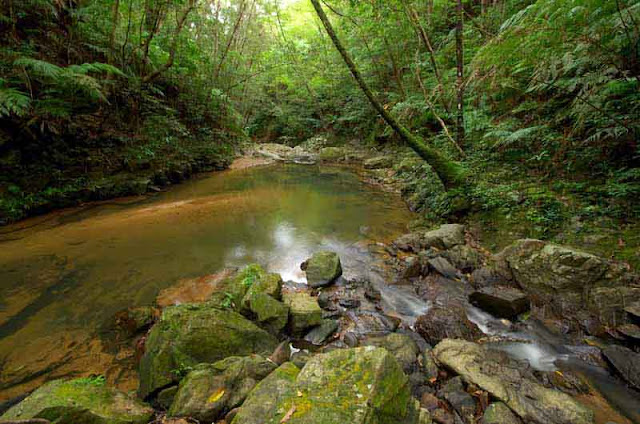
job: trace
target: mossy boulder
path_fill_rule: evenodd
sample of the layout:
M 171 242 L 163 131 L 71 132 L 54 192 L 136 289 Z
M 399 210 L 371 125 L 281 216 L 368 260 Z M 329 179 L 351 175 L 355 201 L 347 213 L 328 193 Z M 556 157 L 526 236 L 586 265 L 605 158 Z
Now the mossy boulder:
M 246 397 L 256 384 L 268 375 L 275 369 L 276 365 L 260 356 L 255 355 L 244 357 L 230 357 L 212 364 L 200 364 L 182 380 L 168 415 L 174 417 L 190 417 L 203 422 L 215 422 L 223 417 L 232 409 L 242 404 Z
M 521 424 L 522 422 L 518 418 L 504 403 L 500 402 L 496 402 L 490 404 L 485 411 L 482 419 L 480 424 Z
M 283 330 L 288 321 L 289 315 L 289 307 L 283 303 L 276 300 L 272 297 L 264 293 L 255 292 L 246 294 L 243 303 L 251 313 L 252 318 L 262 327 L 271 333 L 276 334 Z
M 296 379 L 300 371 L 300 369 L 290 362 L 286 362 L 270 374 L 258 384 L 250 393 L 248 397 L 238 411 L 231 424 L 253 424 L 280 423 L 281 420 L 288 411 L 283 411 L 283 403 L 291 399 L 296 396 Z
M 385 336 L 373 337 L 368 338 L 364 343 L 366 345 L 380 347 L 384 348 L 392 354 L 400 364 L 405 372 L 410 372 L 415 366 L 417 362 L 417 357 L 419 353 L 419 349 L 415 341 L 409 336 L 405 334 L 392 333 Z
M 159 389 L 176 382 L 191 368 L 200 363 L 212 363 L 230 356 L 269 353 L 277 346 L 277 340 L 266 331 L 236 312 L 210 303 L 204 304 L 187 304 L 170 307 L 165 309 L 159 322 L 152 328 L 146 343 L 146 350 L 140 364 L 140 380 L 139 395 L 144 399 Z
M 283 301 L 289 308 L 289 330 L 295 335 L 302 335 L 308 329 L 322 324 L 322 310 L 319 305 L 316 298 L 305 292 L 290 292 L 283 294 Z
M 278 392 L 277 401 L 273 401 L 273 390 L 264 390 L 271 375 L 257 386 L 250 395 L 234 420 L 232 424 L 279 423 L 288 415 L 288 424 L 340 424 L 344 423 L 363 424 L 418 423 L 419 414 L 416 403 L 411 396 L 408 379 L 395 359 L 387 350 L 373 347 L 339 350 L 312 357 L 295 377 L 292 372 L 281 385 L 282 389 Z
M 247 294 L 262 293 L 268 294 L 276 299 L 280 299 L 280 293 L 282 285 L 282 280 L 279 274 L 267 273 L 260 265 L 252 264 L 243 268 L 236 273 L 224 279 L 217 284 L 215 291 L 211 298 L 212 302 L 228 307 L 229 305 L 238 311 L 246 310 L 244 299 Z
M 319 150 L 318 157 L 319 161 L 334 162 L 344 160 L 348 152 L 345 148 L 339 147 L 325 147 Z
M 340 259 L 337 253 L 329 251 L 320 251 L 313 254 L 311 258 L 310 258 L 302 264 L 301 268 L 305 271 L 308 285 L 314 288 L 329 285 L 342 275 L 342 269 Z
M 74 380 L 55 380 L 43 385 L 17 405 L 8 410 L 0 419 L 8 421 L 25 420 L 37 418 L 45 419 L 60 424 L 143 424 L 148 422 L 153 414 L 153 409 L 141 402 L 105 385 L 103 381 L 89 378 L 83 378 Z

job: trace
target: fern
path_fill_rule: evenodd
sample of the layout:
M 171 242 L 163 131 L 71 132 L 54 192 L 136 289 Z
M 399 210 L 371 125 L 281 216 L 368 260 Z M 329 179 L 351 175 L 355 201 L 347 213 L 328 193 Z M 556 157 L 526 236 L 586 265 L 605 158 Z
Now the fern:
M 12 88 L 0 86 L 0 117 L 6 117 L 11 115 L 20 116 L 24 116 L 30 108 L 31 100 L 29 96 L 19 90 Z
M 25 57 L 14 60 L 14 66 L 22 67 L 26 70 L 30 71 L 33 76 L 43 78 L 55 80 L 61 77 L 64 72 L 63 68 L 49 62 L 41 60 Z

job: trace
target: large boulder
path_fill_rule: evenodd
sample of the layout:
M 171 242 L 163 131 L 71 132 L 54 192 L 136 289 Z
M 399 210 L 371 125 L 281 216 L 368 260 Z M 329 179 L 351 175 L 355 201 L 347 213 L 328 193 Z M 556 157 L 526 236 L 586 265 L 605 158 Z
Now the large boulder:
M 283 144 L 269 143 L 264 143 L 256 146 L 255 151 L 257 155 L 265 157 L 279 161 L 284 161 L 288 159 L 293 153 L 293 149 L 289 146 Z
M 419 349 L 417 344 L 409 335 L 397 333 L 392 333 L 385 336 L 371 337 L 367 339 L 363 342 L 363 345 L 381 347 L 390 352 L 400 364 L 405 372 L 410 373 L 417 364 L 417 357 L 419 353 Z
M 594 420 L 593 413 L 566 394 L 543 386 L 537 382 L 527 367 L 507 356 L 505 352 L 490 350 L 475 343 L 462 340 L 445 339 L 433 349 L 434 356 L 440 363 L 462 376 L 467 383 L 475 384 L 505 404 L 524 420 L 542 424 L 592 424 Z
M 316 298 L 305 292 L 288 292 L 283 295 L 283 301 L 289 308 L 289 328 L 293 335 L 302 335 L 308 329 L 322 324 L 322 311 Z
M 577 315 L 584 312 L 585 303 L 589 312 L 597 316 L 606 324 L 618 323 L 625 318 L 624 306 L 640 299 L 640 286 L 637 281 L 637 277 L 627 271 L 625 267 L 588 253 L 534 239 L 517 240 L 497 255 L 495 268 L 506 277 L 512 279 L 538 303 L 546 303 L 565 316 Z
M 283 330 L 288 321 L 289 307 L 266 294 L 262 293 L 248 293 L 243 300 L 244 306 L 250 311 L 249 315 L 262 327 L 271 333 L 276 334 Z
M 447 250 L 459 245 L 465 245 L 464 225 L 458 224 L 444 224 L 437 229 L 432 231 L 411 233 L 403 235 L 394 241 L 394 245 L 401 250 L 417 252 L 424 249 L 433 248 L 440 250 Z
M 286 422 L 290 424 L 310 424 L 314 423 L 333 424 L 351 423 L 355 424 L 418 423 L 419 410 L 410 394 L 408 379 L 393 356 L 384 349 L 369 347 L 362 348 L 338 350 L 312 357 L 300 372 L 294 376 L 294 372 L 281 372 L 275 377 L 269 376 L 254 389 L 234 419 L 233 424 L 276 423 Z
M 274 363 L 257 355 L 245 357 L 230 357 L 212 364 L 200 364 L 181 381 L 168 415 L 176 417 L 190 417 L 203 422 L 215 422 L 225 416 L 227 412 L 241 405 L 249 393 L 256 385 L 277 367 Z
M 74 380 L 56 380 L 45 384 L 0 417 L 2 421 L 13 421 L 40 418 L 48 420 L 57 424 L 143 424 L 148 422 L 153 414 L 153 409 L 141 402 L 105 385 L 103 380 L 92 378 L 83 378 Z
M 612 345 L 603 349 L 603 355 L 607 360 L 616 370 L 620 375 L 625 380 L 633 387 L 640 390 L 640 354 L 633 351 L 625 347 L 616 345 Z
M 247 355 L 254 353 L 271 353 L 277 344 L 276 338 L 241 315 L 231 310 L 222 308 L 214 304 L 186 304 L 166 308 L 159 322 L 152 329 L 146 342 L 145 353 L 140 362 L 140 381 L 139 394 L 142 398 L 146 398 L 157 390 L 177 382 L 190 368 L 200 363 L 212 363 L 230 356 Z
M 306 272 L 307 283 L 314 288 L 325 286 L 333 283 L 336 279 L 342 275 L 342 269 L 340 259 L 337 253 L 329 251 L 320 251 L 313 254 L 311 258 L 304 262 L 300 267 Z
M 486 287 L 472 293 L 469 297 L 470 302 L 476 306 L 498 317 L 510 319 L 515 318 L 516 316 L 529 310 L 530 306 L 530 302 L 528 296 L 523 292 L 515 288 L 499 286 Z
M 423 315 L 418 318 L 415 324 L 415 329 L 429 344 L 434 345 L 447 338 L 458 338 L 473 341 L 475 341 L 484 335 L 477 326 L 467 318 L 466 310 L 459 306 L 450 305 L 447 307 L 433 306 Z

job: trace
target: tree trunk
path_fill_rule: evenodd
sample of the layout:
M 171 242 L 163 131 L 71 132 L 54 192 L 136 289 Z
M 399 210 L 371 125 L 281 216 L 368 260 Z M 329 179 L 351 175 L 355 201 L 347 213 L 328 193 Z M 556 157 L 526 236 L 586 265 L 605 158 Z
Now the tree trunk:
M 235 22 L 233 29 L 221 58 L 214 72 L 214 81 L 218 80 L 222 67 L 224 63 L 232 45 L 243 18 L 246 4 L 246 1 L 243 0 L 240 5 L 239 8 L 238 16 Z
M 464 147 L 465 134 L 464 123 L 464 92 L 465 88 L 464 77 L 464 66 L 463 43 L 463 18 L 464 12 L 462 0 L 457 0 L 456 15 L 456 49 L 457 71 L 457 144 Z
M 112 64 L 115 57 L 115 38 L 117 29 L 119 22 L 119 10 L 120 0 L 115 0 L 113 5 L 112 14 L 112 26 L 109 38 L 109 48 L 111 60 Z
M 166 63 L 157 69 L 147 75 L 142 79 L 143 83 L 147 83 L 153 80 L 159 76 L 173 65 L 178 42 L 181 31 L 182 32 L 188 16 L 195 7 L 198 1 L 199 0 L 189 0 L 188 4 L 183 13 L 178 19 L 169 51 L 169 57 Z
M 464 184 L 467 176 L 467 170 L 461 163 L 448 159 L 437 150 L 429 146 L 419 137 L 412 134 L 393 117 L 376 99 L 351 58 L 341 43 L 318 0 L 311 0 L 312 3 L 329 36 L 342 57 L 357 83 L 374 108 L 400 137 L 405 142 L 421 157 L 431 166 L 442 181 L 447 187 L 458 187 Z

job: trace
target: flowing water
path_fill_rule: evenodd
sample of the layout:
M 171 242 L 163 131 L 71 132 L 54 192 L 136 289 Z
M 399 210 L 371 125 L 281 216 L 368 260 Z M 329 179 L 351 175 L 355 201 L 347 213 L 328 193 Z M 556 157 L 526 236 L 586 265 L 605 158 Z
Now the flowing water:
M 314 251 L 323 248 L 335 250 L 341 255 L 347 278 L 362 266 L 362 255 L 355 255 L 357 242 L 368 239 L 385 240 L 403 233 L 412 216 L 398 196 L 376 190 L 361 182 L 354 173 L 344 169 L 296 165 L 281 165 L 228 171 L 193 180 L 153 197 L 99 205 L 25 222 L 18 227 L 5 227 L 0 232 L 4 240 L 0 245 L 0 361 L 0 399 L 16 395 L 36 384 L 39 378 L 68 375 L 80 369 L 104 374 L 117 367 L 117 361 L 92 334 L 119 310 L 130 306 L 151 304 L 159 291 L 181 279 L 212 273 L 225 267 L 257 262 L 282 275 L 285 280 L 301 281 L 305 278 L 298 265 Z M 108 375 L 113 381 L 123 377 Z

